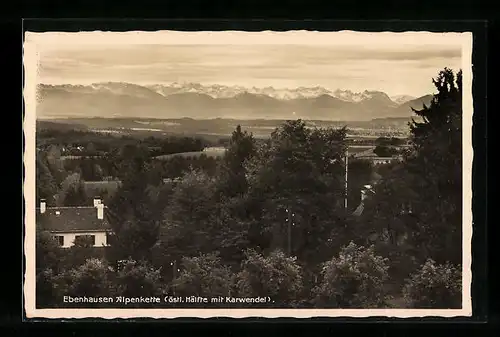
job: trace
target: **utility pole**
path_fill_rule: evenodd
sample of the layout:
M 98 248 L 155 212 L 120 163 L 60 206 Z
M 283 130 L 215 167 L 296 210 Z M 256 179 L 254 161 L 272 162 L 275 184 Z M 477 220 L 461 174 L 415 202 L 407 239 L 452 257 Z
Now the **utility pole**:
M 291 243 L 292 238 L 291 234 L 292 220 L 292 216 L 291 209 L 287 208 L 286 210 L 287 214 L 287 220 L 286 218 L 287 223 L 288 237 L 287 241 L 288 247 L 288 254 L 290 257 L 292 252 Z
M 171 263 L 171 265 L 173 269 L 172 280 L 175 281 L 177 272 L 177 262 L 175 259 L 174 262 Z M 175 284 L 173 284 L 172 287 L 173 294 L 175 297 Z

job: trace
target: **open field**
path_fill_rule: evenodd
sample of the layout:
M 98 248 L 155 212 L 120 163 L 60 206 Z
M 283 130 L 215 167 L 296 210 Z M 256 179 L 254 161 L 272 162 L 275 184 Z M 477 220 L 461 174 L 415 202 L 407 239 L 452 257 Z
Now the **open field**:
M 172 135 L 201 135 L 222 137 L 231 135 L 237 125 L 241 125 L 243 130 L 250 132 L 257 138 L 267 138 L 276 127 L 282 124 L 286 120 L 239 120 L 215 118 L 217 119 L 197 120 L 188 118 L 178 119 L 162 119 L 154 120 L 150 119 L 104 118 L 66 118 L 64 119 L 38 120 L 36 125 L 40 128 L 57 128 L 64 129 L 73 128 L 95 132 L 119 135 L 135 135 L 148 134 L 153 136 Z M 305 121 L 308 127 L 331 127 L 338 128 L 347 126 L 349 135 L 361 138 L 386 136 L 405 137 L 408 130 L 406 119 L 396 123 L 392 120 L 378 120 L 370 122 L 314 121 Z
M 174 157 L 178 157 L 179 156 L 187 158 L 190 157 L 198 157 L 202 155 L 206 155 L 208 157 L 213 157 L 215 158 L 224 156 L 224 152 L 225 153 L 223 148 L 208 148 L 203 151 L 184 152 L 180 153 L 171 154 L 167 155 L 163 155 L 155 157 L 154 158 L 158 160 L 168 160 Z
M 348 150 L 349 154 L 353 154 L 362 152 L 375 148 L 375 146 L 367 145 L 366 146 L 362 145 L 350 145 L 348 148 Z
M 37 121 L 37 130 L 55 130 L 64 132 L 72 130 L 83 131 L 82 135 L 77 137 L 79 142 L 92 141 L 97 141 L 96 137 L 105 137 L 108 142 L 127 140 L 132 142 L 136 139 L 145 139 L 151 137 L 159 139 L 173 137 L 193 137 L 203 139 L 210 146 L 220 146 L 227 143 L 237 124 L 241 124 L 243 130 L 252 133 L 255 139 L 262 140 L 269 138 L 273 130 L 284 121 L 278 120 L 250 120 L 242 121 L 227 119 L 198 120 L 188 119 L 166 120 L 130 119 L 67 118 L 69 119 L 45 120 Z M 365 151 L 374 147 L 378 137 L 388 137 L 405 138 L 404 128 L 385 128 L 383 122 L 378 121 L 372 124 L 364 123 L 352 123 L 347 125 L 348 130 L 347 135 L 349 143 L 349 153 L 355 153 Z M 155 158 L 162 160 L 166 160 L 174 156 L 195 157 L 204 154 L 210 157 L 219 157 L 223 155 L 220 149 L 209 148 L 201 152 L 184 152 L 176 154 L 161 155 Z M 340 122 L 307 121 L 309 127 L 330 127 L 339 128 L 345 126 Z M 46 137 L 37 141 L 41 145 L 51 141 Z
M 215 158 L 224 156 L 224 152 L 223 148 L 208 148 L 203 151 L 185 152 L 158 156 L 153 158 L 160 160 L 168 160 L 174 157 L 180 156 L 185 158 L 190 157 L 198 157 L 204 154 L 209 157 L 213 157 Z M 352 145 L 354 146 L 349 146 L 348 151 L 351 154 L 362 152 L 371 149 L 375 146 Z

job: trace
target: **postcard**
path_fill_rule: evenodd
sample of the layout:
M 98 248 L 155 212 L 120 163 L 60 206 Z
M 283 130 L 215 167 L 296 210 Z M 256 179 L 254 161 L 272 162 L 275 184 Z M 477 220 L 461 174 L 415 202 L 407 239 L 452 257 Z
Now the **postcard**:
M 27 318 L 57 318 L 298 317 L 471 317 L 472 159 L 472 33 L 305 31 L 232 31 L 26 32 L 24 41 L 25 229 L 25 262 L 24 304 Z

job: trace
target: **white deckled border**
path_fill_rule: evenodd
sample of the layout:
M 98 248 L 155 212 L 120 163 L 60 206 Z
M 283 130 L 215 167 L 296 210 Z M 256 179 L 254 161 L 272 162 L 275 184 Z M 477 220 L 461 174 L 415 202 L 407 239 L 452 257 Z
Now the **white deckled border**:
M 25 43 L 23 47 L 23 60 L 24 68 L 23 74 L 25 83 L 24 86 L 24 105 L 25 111 L 23 127 L 24 135 L 24 179 L 23 192 L 25 216 L 25 234 L 24 243 L 25 265 L 26 271 L 24 277 L 24 308 L 28 318 L 35 313 L 35 282 L 36 284 L 35 247 L 36 230 L 35 221 L 35 190 L 36 183 L 35 178 L 36 146 L 35 142 L 36 138 L 35 134 L 36 128 L 36 88 L 38 73 L 38 66 L 39 56 L 35 43 Z
M 24 92 L 25 106 L 25 151 L 24 155 L 25 173 L 24 191 L 25 205 L 25 235 L 24 243 L 26 266 L 24 289 L 24 306 L 27 318 L 102 318 L 106 319 L 125 318 L 173 318 L 186 317 L 199 318 L 222 317 L 236 318 L 255 317 L 275 318 L 286 317 L 304 318 L 319 317 L 371 317 L 375 316 L 407 318 L 412 317 L 451 317 L 472 316 L 471 290 L 472 186 L 472 161 L 473 157 L 472 140 L 472 33 L 388 32 L 371 33 L 347 31 L 336 32 L 298 31 L 276 32 L 267 31 L 257 32 L 228 31 L 222 32 L 178 32 L 170 31 L 148 32 L 96 32 L 62 33 L 58 32 L 36 33 L 29 32 L 25 33 L 24 54 L 23 58 L 25 82 Z M 279 309 L 35 309 L 35 166 L 36 92 L 39 52 L 64 44 L 65 48 L 102 45 L 165 44 L 203 44 L 207 45 L 222 44 L 235 44 L 242 45 L 261 44 L 283 45 L 287 44 L 310 45 L 362 45 L 375 48 L 397 44 L 414 45 L 422 44 L 423 39 L 426 45 L 462 45 L 463 95 L 463 309 L 457 309 Z
M 473 158 L 472 135 L 473 117 L 472 74 L 472 48 L 473 38 L 472 33 L 463 33 L 462 52 L 462 67 L 463 77 L 462 81 L 463 89 L 462 106 L 463 104 L 462 129 L 462 171 L 463 181 L 462 185 L 463 193 L 462 218 L 462 230 L 463 234 L 462 239 L 463 243 L 462 274 L 462 289 L 463 307 L 464 315 L 468 316 L 472 316 L 472 299 L 471 295 L 472 273 L 472 227 L 473 223 L 472 212 L 472 170 Z
M 73 33 L 63 32 L 26 33 L 26 40 L 36 42 L 40 47 L 47 48 L 55 47 L 60 49 L 62 44 L 65 49 L 73 47 L 107 45 L 105 46 L 149 45 L 280 45 L 336 46 L 334 45 L 371 47 L 378 48 L 405 45 L 412 45 L 461 46 L 464 41 L 464 33 L 435 33 L 422 31 L 398 33 L 390 32 L 374 32 L 376 33 L 349 31 L 327 32 L 298 30 L 294 31 L 277 32 L 269 31 L 254 32 L 234 31 L 213 32 L 209 31 L 188 32 L 182 31 L 157 31 L 153 32 L 143 31 L 113 32 L 89 31 Z

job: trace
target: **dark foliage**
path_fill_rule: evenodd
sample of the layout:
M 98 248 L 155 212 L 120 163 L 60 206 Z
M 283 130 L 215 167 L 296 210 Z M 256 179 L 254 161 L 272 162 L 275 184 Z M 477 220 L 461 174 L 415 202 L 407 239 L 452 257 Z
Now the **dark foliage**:
M 155 156 L 200 151 L 210 144 L 200 138 L 178 137 L 140 138 L 99 135 L 85 131 L 64 131 L 42 130 L 37 134 L 39 149 L 36 160 L 37 198 L 46 198 L 48 205 L 76 206 L 90 203 L 93 196 L 85 195 L 84 181 L 119 179 L 121 184 L 116 193 L 105 197 L 109 210 L 106 214 L 114 232 L 109 238 L 110 247 L 98 251 L 84 239 L 71 248 L 62 250 L 48 233 L 38 232 L 36 245 L 37 301 L 40 306 L 57 307 L 63 294 L 78 296 L 143 296 L 156 295 L 222 297 L 264 297 L 267 301 L 256 306 L 285 307 L 375 308 L 395 306 L 395 301 L 404 300 L 408 307 L 458 307 L 461 300 L 461 281 L 462 185 L 461 74 L 445 68 L 434 81 L 438 92 L 430 104 L 414 112 L 423 121 L 410 123 L 410 144 L 402 162 L 376 168 L 364 160 L 349 160 L 348 187 L 345 191 L 346 150 L 348 145 L 347 128 L 312 128 L 301 120 L 284 121 L 267 140 L 258 141 L 238 124 L 230 138 L 218 141 L 227 151 L 218 159 L 207 155 L 169 156 L 161 160 Z M 375 154 L 385 157 L 400 153 L 396 148 L 408 147 L 404 139 L 381 137 L 376 140 Z M 362 201 L 361 192 L 366 184 L 373 184 L 373 195 Z M 362 203 L 364 210 L 359 217 L 351 213 Z M 348 208 L 343 207 L 347 191 Z

